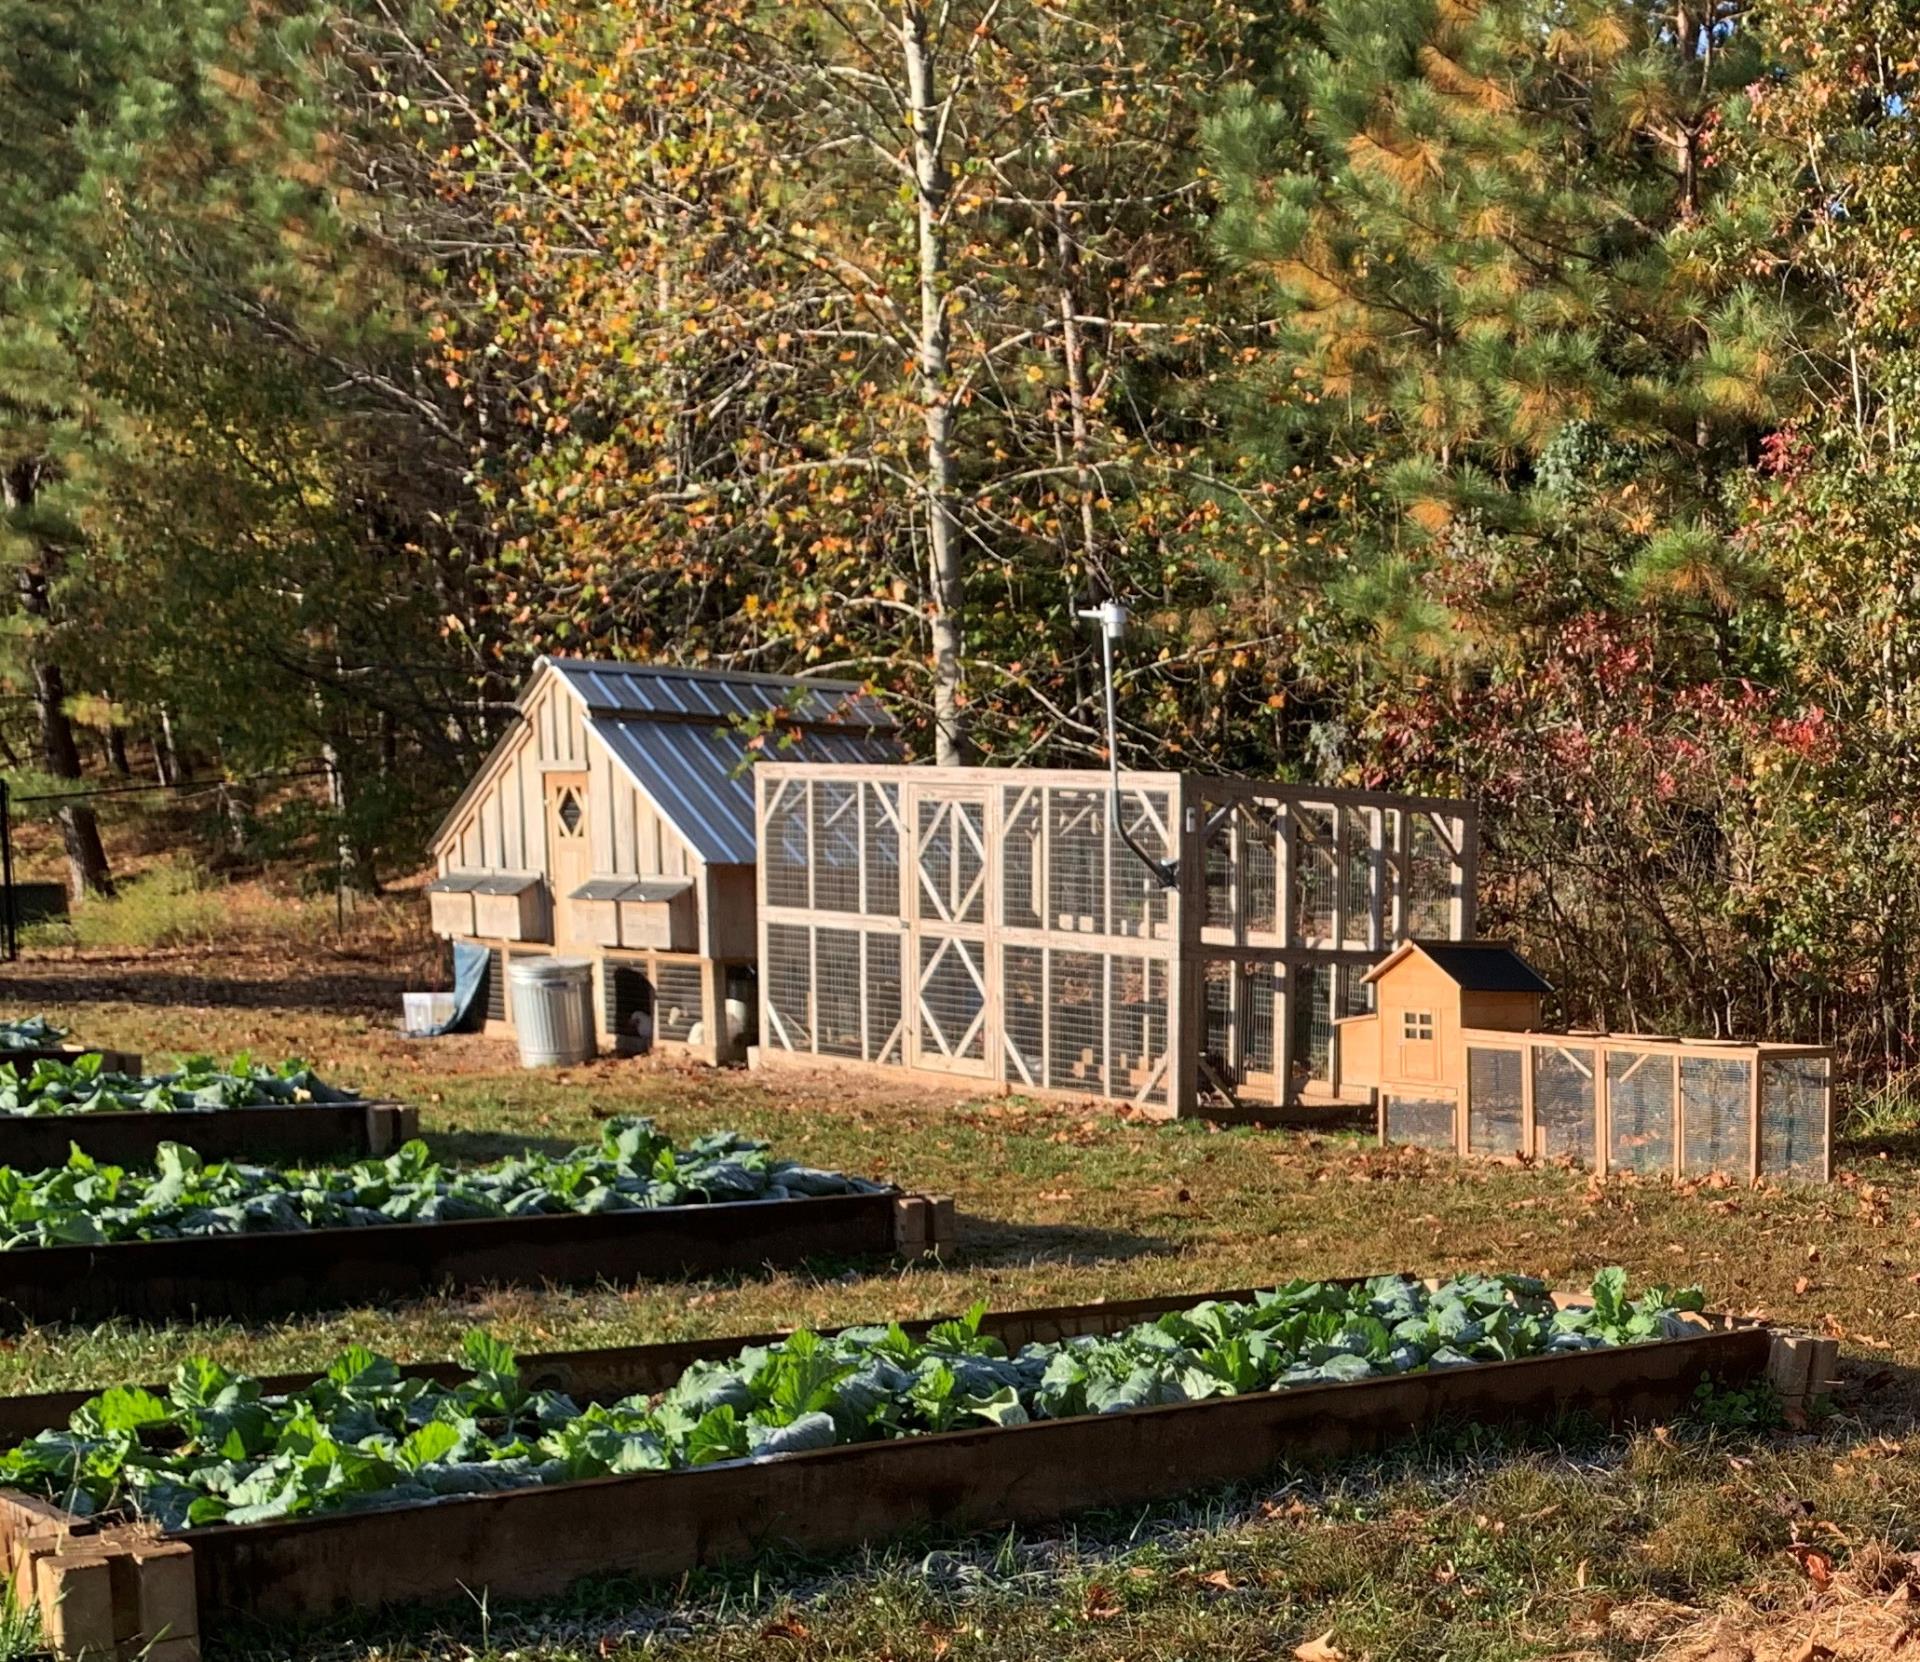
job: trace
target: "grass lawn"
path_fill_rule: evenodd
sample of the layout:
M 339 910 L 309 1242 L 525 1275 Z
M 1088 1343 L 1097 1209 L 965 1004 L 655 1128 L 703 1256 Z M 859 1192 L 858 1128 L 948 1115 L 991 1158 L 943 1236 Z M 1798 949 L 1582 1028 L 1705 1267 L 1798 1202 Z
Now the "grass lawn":
M 466 1607 L 325 1634 L 252 1636 L 245 1647 L 277 1655 L 448 1655 L 999 1659 L 1325 1658 L 1742 1657 L 1884 1654 L 1919 1606 L 1920 1445 L 1911 1452 L 1920 1358 L 1920 1161 L 1898 1140 L 1844 1146 L 1836 1184 L 1799 1193 L 1590 1180 L 1581 1172 L 1476 1166 L 1372 1149 L 1357 1136 L 1134 1123 L 1104 1111 L 927 1092 L 838 1075 L 747 1075 L 622 1060 L 539 1077 L 520 1073 L 507 1046 L 474 1038 L 410 1044 L 390 1031 L 403 973 L 380 959 L 310 953 L 304 968 L 256 951 L 31 956 L 4 973 L 6 1012 L 47 1011 L 88 1041 L 166 1055 L 195 1050 L 307 1056 L 328 1078 L 419 1103 L 430 1142 L 463 1159 L 586 1139 L 609 1113 L 643 1111 L 682 1136 L 723 1125 L 770 1137 L 784 1154 L 957 1197 L 961 1242 L 943 1265 L 554 1293 L 519 1291 L 306 1318 L 252 1331 L 224 1325 L 32 1331 L 0 1342 L 0 1387 L 12 1391 L 157 1377 L 190 1352 L 259 1370 L 318 1366 L 351 1340 L 407 1358 L 446 1356 L 475 1324 L 525 1349 L 654 1340 L 957 1310 L 982 1297 L 999 1307 L 1389 1270 L 1524 1269 L 1569 1282 L 1616 1261 L 1639 1283 L 1699 1281 L 1715 1306 L 1820 1329 L 1844 1339 L 1846 1383 L 1816 1433 L 1710 1433 L 1684 1426 L 1560 1445 L 1464 1431 L 1376 1461 L 1278 1475 L 1257 1490 L 1204 1496 L 1137 1516 L 1084 1518 L 1046 1533 L 907 1542 L 850 1560 L 784 1563 L 662 1586 L 607 1585 L 535 1608 Z

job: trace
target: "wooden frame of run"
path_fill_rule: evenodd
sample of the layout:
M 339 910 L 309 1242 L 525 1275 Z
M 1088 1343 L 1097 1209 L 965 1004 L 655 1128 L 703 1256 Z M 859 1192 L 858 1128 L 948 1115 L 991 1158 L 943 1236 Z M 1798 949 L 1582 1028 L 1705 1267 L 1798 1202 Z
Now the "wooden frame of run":
M 1469 802 L 1154 772 L 1123 773 L 1119 785 L 1124 837 L 1111 826 L 1109 776 L 1093 771 L 761 762 L 756 766 L 760 1023 L 755 1065 L 883 1068 L 923 1082 L 1126 1104 L 1147 1115 L 1261 1116 L 1304 1105 L 1352 1107 L 1368 1100 L 1342 1087 L 1334 1022 L 1359 975 L 1409 931 L 1465 940 L 1473 934 L 1478 821 Z M 1176 873 L 1164 889 L 1126 846 L 1129 838 Z
M 1549 1052 L 1590 1055 L 1591 1105 L 1587 1128 L 1590 1157 L 1581 1162 L 1603 1177 L 1616 1169 L 1683 1178 L 1720 1172 L 1742 1182 L 1782 1176 L 1825 1183 L 1831 1179 L 1834 1138 L 1831 1080 L 1832 1053 L 1826 1047 L 1716 1040 L 1676 1040 L 1657 1035 L 1524 1031 L 1468 1028 L 1455 1030 L 1440 1077 L 1429 1087 L 1403 1081 L 1381 1085 L 1375 1125 L 1382 1146 L 1390 1144 L 1389 1118 L 1394 1100 L 1423 1096 L 1452 1102 L 1452 1152 L 1463 1156 L 1552 1158 L 1568 1151 L 1548 1146 L 1536 1100 L 1540 1055 Z M 1768 1064 L 1803 1060 L 1823 1063 L 1820 1121 L 1813 1150 L 1814 1170 L 1799 1163 L 1786 1171 L 1764 1157 L 1764 1089 Z M 1688 1094 L 1684 1082 L 1686 1061 L 1744 1065 L 1744 1135 L 1737 1162 L 1694 1161 L 1688 1155 Z M 1617 1160 L 1612 1085 L 1647 1067 L 1667 1069 L 1668 1154 L 1652 1163 Z M 1516 1053 L 1521 1057 L 1519 1118 L 1512 1146 L 1478 1147 L 1472 1132 L 1475 1102 L 1472 1059 L 1476 1053 Z
M 0 1540 L 20 1595 L 73 1616 L 54 1632 L 56 1655 L 69 1662 L 83 1649 L 163 1662 L 194 1662 L 203 1631 L 325 1619 L 345 1610 L 488 1596 L 543 1596 L 593 1575 L 668 1576 L 782 1549 L 836 1551 L 917 1529 L 965 1530 L 1041 1523 L 1082 1509 L 1147 1506 L 1198 1488 L 1257 1480 L 1281 1462 L 1322 1461 L 1372 1449 L 1442 1421 L 1551 1420 L 1582 1413 L 1606 1424 L 1664 1418 L 1681 1409 L 1706 1377 L 1734 1387 L 1767 1376 L 1792 1413 L 1829 1388 L 1836 1341 L 1776 1333 L 1758 1323 L 1708 1316 L 1685 1338 L 1086 1416 L 839 1446 L 768 1461 L 586 1481 L 270 1523 L 212 1526 L 164 1538 L 66 1515 L 40 1501 L 0 1494 Z M 522 1375 L 533 1387 L 563 1389 L 583 1403 L 664 1389 L 691 1362 L 768 1341 L 766 1335 L 522 1358 Z M 1083 1334 L 1104 1334 L 1204 1300 L 1246 1298 L 1246 1292 L 1212 1292 L 988 1314 L 981 1328 L 1011 1348 Z M 14 1441 L 66 1419 L 81 1392 L 0 1400 L 0 1435 Z M 450 1381 L 460 1369 L 434 1363 L 413 1371 Z M 282 1391 L 306 1382 L 292 1375 L 264 1383 Z

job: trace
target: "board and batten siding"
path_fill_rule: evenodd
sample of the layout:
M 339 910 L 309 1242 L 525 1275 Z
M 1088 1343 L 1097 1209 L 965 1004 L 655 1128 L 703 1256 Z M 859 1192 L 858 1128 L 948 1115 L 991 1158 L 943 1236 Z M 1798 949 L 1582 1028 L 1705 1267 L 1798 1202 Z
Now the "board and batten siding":
M 592 862 L 595 876 L 695 876 L 698 861 L 676 831 L 652 808 L 587 724 L 579 704 L 556 675 L 551 674 L 525 707 L 509 745 L 487 764 L 485 782 L 440 854 L 442 872 L 510 873 L 547 872 L 545 774 L 578 770 L 587 774 Z

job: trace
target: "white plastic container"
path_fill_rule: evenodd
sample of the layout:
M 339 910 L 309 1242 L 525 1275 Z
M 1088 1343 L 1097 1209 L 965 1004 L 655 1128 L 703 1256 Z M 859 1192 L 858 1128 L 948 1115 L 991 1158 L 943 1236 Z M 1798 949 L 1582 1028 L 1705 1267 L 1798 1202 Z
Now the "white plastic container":
M 595 1048 L 592 1002 L 592 964 L 588 959 L 542 956 L 509 959 L 509 993 L 522 1066 L 528 1068 L 568 1065 L 591 1059 Z
M 456 1001 L 452 992 L 408 992 L 403 994 L 403 1031 L 410 1035 L 422 1035 L 430 1033 L 452 1020 Z

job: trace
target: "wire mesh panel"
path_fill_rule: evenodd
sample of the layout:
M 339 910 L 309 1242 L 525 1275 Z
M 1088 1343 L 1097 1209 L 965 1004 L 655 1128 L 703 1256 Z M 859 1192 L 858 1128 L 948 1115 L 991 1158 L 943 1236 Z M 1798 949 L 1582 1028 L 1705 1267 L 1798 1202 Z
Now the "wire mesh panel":
M 1368 1013 L 1374 1005 L 1372 985 L 1366 979 L 1369 967 L 1361 965 L 1342 965 L 1337 972 L 1338 995 L 1339 999 L 1338 1014 L 1343 1017 Z
M 1127 1099 L 1152 1102 L 1165 1101 L 1168 1055 L 1167 966 L 1162 960 L 1116 956 L 1111 960 L 1109 1027 L 1111 1038 L 1108 1073 L 1111 1094 Z
M 1378 809 L 1350 807 L 1341 809 L 1342 944 L 1350 948 L 1365 948 L 1373 945 L 1374 865 L 1372 842 L 1379 817 Z
M 1003 1036 L 1008 1058 L 1009 1077 L 1031 1086 L 1043 1086 L 1046 1072 L 1045 1041 L 1046 1009 L 1045 954 L 1043 948 L 1008 944 L 1003 948 L 1001 983 Z
M 984 946 L 980 942 L 951 937 L 927 936 L 921 940 L 919 991 L 920 1058 L 923 1064 L 977 1062 L 985 1059 L 985 999 Z
M 1295 939 L 1302 942 L 1325 942 L 1332 939 L 1335 922 L 1335 899 L 1340 879 L 1336 838 L 1336 809 L 1300 803 L 1293 808 L 1293 924 Z
M 1268 962 L 1244 965 L 1239 984 L 1242 1041 L 1239 1076 L 1242 1083 L 1251 1074 L 1271 1075 L 1277 1067 L 1275 1048 L 1276 975 L 1274 966 Z
M 1309 1084 L 1331 1081 L 1331 1056 L 1333 1032 L 1332 995 L 1334 965 L 1295 965 L 1289 969 L 1288 1016 L 1292 1031 L 1292 1087 L 1296 1091 Z
M 703 1021 L 702 968 L 699 962 L 656 960 L 654 977 L 655 991 L 655 1032 L 659 1039 L 686 1043 Z
M 1405 854 L 1407 871 L 1406 930 L 1411 937 L 1447 938 L 1452 932 L 1454 875 L 1453 857 L 1431 814 L 1416 811 L 1405 816 L 1407 839 Z
M 1516 1155 L 1521 1151 L 1523 1138 L 1523 1053 L 1518 1049 L 1472 1046 L 1468 1047 L 1467 1145 L 1473 1153 L 1500 1156 Z
M 1751 1155 L 1749 1097 L 1752 1080 L 1751 1063 L 1742 1059 L 1682 1056 L 1679 1065 L 1683 1135 L 1683 1175 L 1694 1176 L 1722 1172 L 1739 1178 L 1748 1175 Z
M 811 1013 L 811 930 L 800 926 L 770 923 L 767 932 L 767 960 L 763 970 L 768 1019 L 765 1041 L 786 1050 L 805 1053 L 813 1049 Z
M 924 798 L 919 802 L 918 914 L 921 919 L 958 923 L 979 923 L 985 916 L 985 809 L 983 801 L 969 798 L 938 799 Z
M 1829 1066 L 1824 1057 L 1789 1057 L 1762 1060 L 1760 1076 L 1761 1112 L 1760 1137 L 1760 1174 L 1795 1182 L 1820 1182 L 1827 1177 L 1827 1118 Z
M 1008 788 L 1002 794 L 1002 834 L 999 846 L 1003 921 L 1009 928 L 1038 929 L 1045 927 L 1043 794 L 1038 787 Z
M 865 860 L 863 909 L 869 916 L 898 917 L 901 905 L 900 891 L 901 829 L 898 786 L 889 782 L 867 781 L 861 785 L 861 818 Z
M 814 909 L 860 913 L 864 903 L 861 874 L 862 834 L 860 788 L 856 783 L 822 779 L 810 783 L 813 904 Z
M 864 937 L 867 993 L 866 1014 L 867 1059 L 879 1063 L 906 1064 L 902 1012 L 901 944 L 898 936 L 870 932 Z
M 1608 1168 L 1650 1176 L 1674 1170 L 1674 1111 L 1675 1077 L 1674 1058 L 1668 1055 L 1611 1050 L 1606 1057 Z
M 814 931 L 814 1050 L 824 1055 L 862 1059 L 866 1051 L 862 1005 L 863 982 L 861 935 L 858 931 L 823 927 Z
M 505 954 L 501 948 L 490 948 L 488 952 L 488 964 L 485 973 L 485 1010 L 487 1020 L 504 1021 L 507 1015 Z
M 1109 933 L 1124 936 L 1147 937 L 1166 933 L 1170 920 L 1170 893 L 1157 876 L 1120 837 L 1109 837 Z M 1128 792 L 1122 795 L 1120 806 L 1121 822 L 1134 843 L 1162 862 L 1173 856 L 1169 833 L 1169 802 L 1164 793 Z
M 1262 802 L 1242 804 L 1237 811 L 1239 860 L 1246 898 L 1244 925 L 1249 933 L 1274 934 L 1278 929 L 1281 815 L 1275 808 Z
M 1211 959 L 1204 964 L 1201 980 L 1202 1016 L 1202 1062 L 1217 1088 L 1229 1088 L 1235 1079 L 1235 979 L 1238 973 L 1237 966 L 1228 959 Z
M 1048 925 L 1054 929 L 1084 933 L 1107 933 L 1107 862 L 1106 793 L 1100 790 L 1052 787 L 1047 790 L 1047 843 Z
M 1228 928 L 1234 924 L 1234 896 L 1235 862 L 1233 843 L 1234 812 L 1209 808 L 1209 817 L 1204 846 L 1205 924 L 1211 928 Z
M 1596 1098 L 1593 1049 L 1540 1044 L 1533 1050 L 1533 1078 L 1536 1151 L 1541 1158 L 1568 1158 L 1591 1166 L 1596 1143 Z
M 1047 1083 L 1051 1088 L 1095 1094 L 1106 1093 L 1106 956 L 1098 954 L 1055 950 L 1049 953 L 1048 996 L 1049 1030 Z
M 768 904 L 807 908 L 811 903 L 809 832 L 809 781 L 788 780 L 769 787 L 776 797 L 765 816 L 759 847 Z
M 1390 1095 L 1385 1098 L 1384 1109 L 1385 1140 L 1389 1143 L 1434 1150 L 1452 1150 L 1455 1144 L 1454 1103 L 1446 1098 Z

